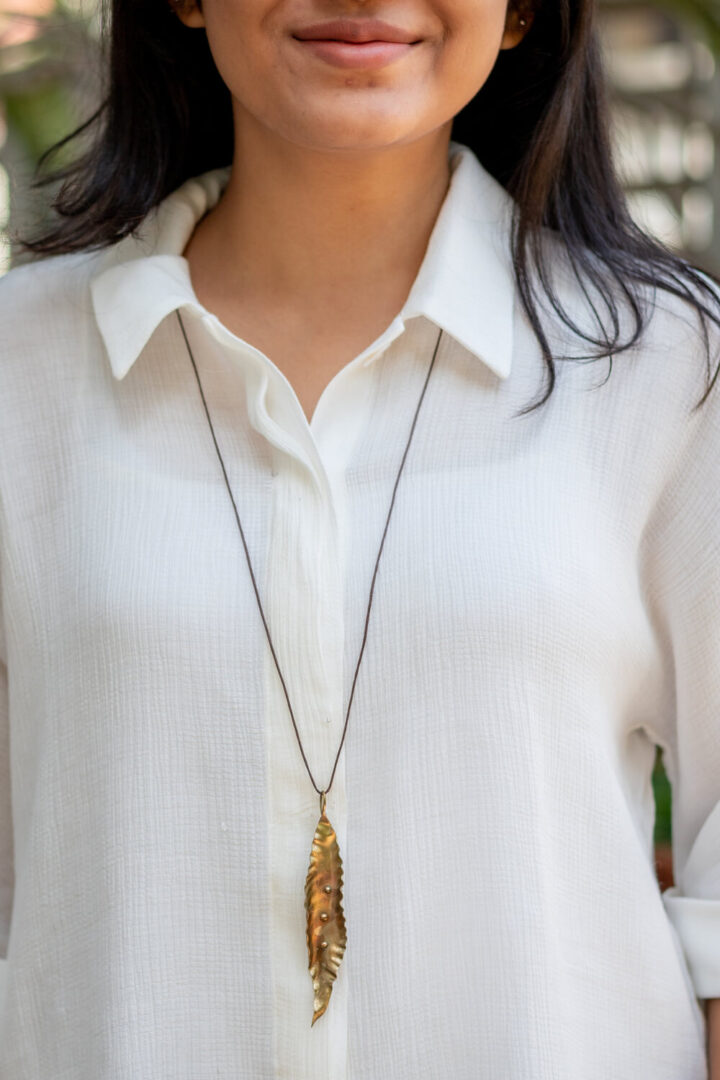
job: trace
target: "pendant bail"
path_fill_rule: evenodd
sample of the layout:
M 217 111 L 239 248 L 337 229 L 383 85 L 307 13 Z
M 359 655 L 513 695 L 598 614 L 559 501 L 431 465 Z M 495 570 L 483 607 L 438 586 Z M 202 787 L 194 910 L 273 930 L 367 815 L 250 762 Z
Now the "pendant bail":
M 326 791 L 324 790 L 320 792 L 320 811 L 321 815 L 325 813 L 326 797 Z

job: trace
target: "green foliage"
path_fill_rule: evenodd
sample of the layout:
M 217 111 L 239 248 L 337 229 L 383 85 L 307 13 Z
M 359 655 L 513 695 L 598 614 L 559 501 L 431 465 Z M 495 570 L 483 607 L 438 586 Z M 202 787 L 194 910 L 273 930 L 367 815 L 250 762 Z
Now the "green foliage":
M 76 124 L 68 92 L 62 85 L 47 83 L 21 93 L 7 94 L 4 99 L 7 122 L 22 141 L 31 159 L 36 162 L 43 152 L 56 142 L 60 134 L 68 133 Z M 72 154 L 69 150 L 66 156 L 60 151 L 55 160 L 57 166 L 65 163 L 64 158 L 70 159 Z
M 658 747 L 652 776 L 652 780 L 656 811 L 654 838 L 655 845 L 664 845 L 671 843 L 671 787 L 664 768 L 661 749 Z
M 687 23 L 694 24 L 702 33 L 711 49 L 720 56 L 720 0 L 655 0 L 658 6 L 664 9 L 671 15 Z

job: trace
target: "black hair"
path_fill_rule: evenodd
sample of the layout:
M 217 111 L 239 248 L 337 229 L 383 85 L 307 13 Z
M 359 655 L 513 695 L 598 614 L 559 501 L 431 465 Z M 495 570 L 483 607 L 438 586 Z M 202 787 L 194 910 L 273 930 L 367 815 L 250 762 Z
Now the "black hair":
M 554 359 L 537 309 L 534 275 L 559 318 L 596 351 L 563 359 L 590 360 L 608 357 L 611 372 L 613 356 L 640 341 L 648 321 L 645 293 L 663 290 L 685 300 L 699 316 L 707 361 L 708 385 L 696 408 L 704 403 L 719 373 L 712 374 L 707 318 L 720 327 L 720 277 L 699 268 L 646 233 L 632 218 L 615 168 L 611 141 L 609 95 L 596 24 L 596 0 L 536 0 L 531 27 L 518 47 L 500 51 L 495 66 L 481 89 L 453 120 L 452 138 L 470 147 L 488 170 L 516 200 L 511 239 L 514 271 L 521 300 L 540 345 L 548 376 L 545 394 L 524 413 L 545 403 L 555 384 Z M 106 0 L 107 87 L 102 104 L 88 120 L 43 155 L 36 184 L 60 183 L 53 205 L 59 216 L 39 235 L 21 241 L 26 250 L 48 255 L 104 247 L 134 231 L 152 208 L 189 177 L 232 163 L 233 123 L 230 94 L 217 72 L 204 30 L 186 28 L 164 0 Z M 561 304 L 550 279 L 541 230 L 553 230 L 596 318 L 598 334 L 579 326 Z M 71 164 L 47 174 L 42 171 L 55 152 L 77 138 L 91 140 Z M 622 341 L 620 297 L 633 317 L 630 335 Z M 591 293 L 604 303 L 610 320 L 602 320 Z

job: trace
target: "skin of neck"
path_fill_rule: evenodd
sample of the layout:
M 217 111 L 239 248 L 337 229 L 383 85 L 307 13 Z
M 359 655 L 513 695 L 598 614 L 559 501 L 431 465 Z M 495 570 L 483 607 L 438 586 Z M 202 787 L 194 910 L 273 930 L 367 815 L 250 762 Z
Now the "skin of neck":
M 280 137 L 235 105 L 235 153 L 228 184 L 218 204 L 197 224 L 184 253 L 190 265 L 194 288 L 201 301 L 228 310 L 236 297 L 245 305 L 256 303 L 304 313 L 306 320 L 327 313 L 354 296 L 393 296 L 401 304 L 419 270 L 432 229 L 449 185 L 448 149 L 451 123 L 410 142 L 372 150 L 336 151 L 303 146 Z

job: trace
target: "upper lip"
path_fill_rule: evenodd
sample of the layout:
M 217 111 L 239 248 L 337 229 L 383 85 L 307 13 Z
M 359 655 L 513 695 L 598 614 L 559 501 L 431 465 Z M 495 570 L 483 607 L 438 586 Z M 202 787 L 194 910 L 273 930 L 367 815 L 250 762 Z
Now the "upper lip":
M 353 42 L 387 41 L 392 42 L 412 43 L 418 40 L 417 35 L 381 20 L 363 19 L 343 19 L 309 25 L 294 32 L 293 36 L 302 40 L 312 39 L 319 40 L 335 40 Z

